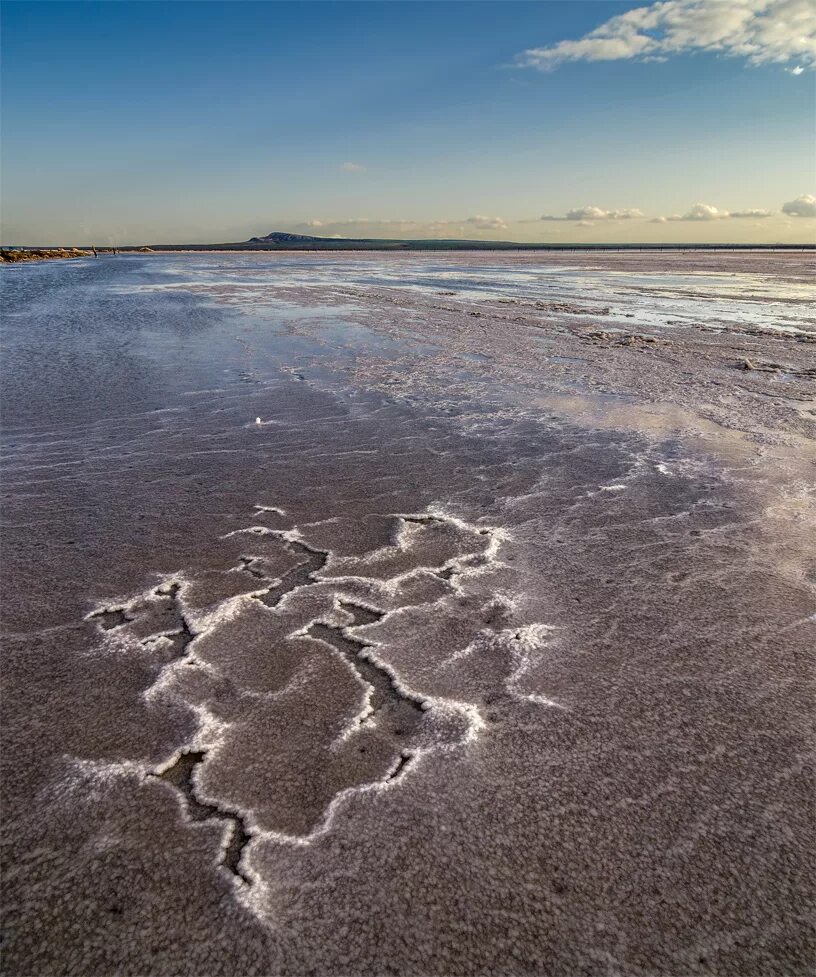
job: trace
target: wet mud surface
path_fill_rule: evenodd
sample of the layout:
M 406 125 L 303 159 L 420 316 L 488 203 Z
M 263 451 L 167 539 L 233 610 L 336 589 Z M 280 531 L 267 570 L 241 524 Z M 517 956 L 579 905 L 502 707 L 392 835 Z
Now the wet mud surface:
M 810 972 L 814 959 L 813 649 L 816 644 L 814 493 L 816 358 L 807 255 L 629 255 L 542 257 L 496 255 L 388 256 L 185 255 L 105 258 L 4 268 L 3 446 L 4 971 L 10 974 L 462 974 L 790 975 Z

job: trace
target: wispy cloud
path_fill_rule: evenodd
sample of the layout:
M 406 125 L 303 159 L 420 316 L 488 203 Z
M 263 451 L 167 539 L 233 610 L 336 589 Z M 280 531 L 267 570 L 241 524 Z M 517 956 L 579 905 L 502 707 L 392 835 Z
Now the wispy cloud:
M 730 217 L 740 219 L 764 219 L 772 216 L 772 212 L 764 209 L 750 209 L 743 211 L 736 211 L 730 212 Z
M 382 222 L 362 217 L 360 218 L 351 218 L 340 220 L 322 219 L 313 219 L 304 222 L 301 226 L 314 228 L 346 226 L 368 225 Z
M 429 220 L 425 221 L 400 218 L 395 219 L 359 217 L 336 219 L 312 219 L 293 226 L 326 232 L 330 231 L 377 231 L 389 233 L 426 233 L 434 235 L 456 231 L 463 233 L 474 230 L 489 231 L 508 231 L 508 224 L 503 217 L 476 215 L 456 220 Z
M 579 222 L 613 220 L 625 220 L 643 218 L 644 214 L 638 209 L 616 209 L 608 210 L 593 206 L 585 206 L 568 210 L 564 216 L 542 215 L 538 220 L 545 221 L 574 221 Z
M 353 173 L 365 172 L 366 168 L 365 166 L 359 163 L 351 161 L 346 161 L 341 164 L 340 169 L 346 172 Z
M 708 51 L 731 57 L 740 57 L 753 64 L 796 62 L 789 72 L 798 76 L 807 68 L 816 68 L 816 4 L 811 0 L 665 0 L 646 6 L 638 7 L 610 19 L 578 40 L 564 40 L 548 47 L 528 49 L 516 57 L 516 64 L 548 72 L 566 61 L 606 61 L 627 59 L 661 61 L 675 54 L 698 51 Z
M 508 225 L 502 217 L 473 216 L 466 219 L 465 223 L 475 226 L 480 229 L 499 230 L 506 230 Z
M 809 194 L 805 194 L 800 196 L 793 200 L 783 204 L 782 211 L 789 216 L 798 217 L 816 217 L 816 196 Z

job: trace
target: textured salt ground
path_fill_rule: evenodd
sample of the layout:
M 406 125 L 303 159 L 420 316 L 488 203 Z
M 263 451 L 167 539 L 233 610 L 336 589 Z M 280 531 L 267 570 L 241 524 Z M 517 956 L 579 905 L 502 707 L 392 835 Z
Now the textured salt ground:
M 6 363 L 32 390 L 6 407 L 5 556 L 5 966 L 8 973 L 628 973 L 805 974 L 813 961 L 811 714 L 814 582 L 806 426 L 750 403 L 729 438 L 690 390 L 682 401 L 656 367 L 634 367 L 637 351 L 613 349 L 623 385 L 637 368 L 666 404 L 563 398 L 559 378 L 537 370 L 540 402 L 519 404 L 512 383 L 486 403 L 472 374 L 452 393 L 439 360 L 405 346 L 415 386 L 390 397 L 375 348 L 351 358 L 307 327 L 298 347 L 285 334 L 253 352 L 231 313 L 180 297 L 117 298 L 103 287 L 155 272 L 111 265 L 42 277 L 48 288 L 23 296 L 27 333 L 13 335 Z M 430 706 L 398 745 L 385 682 L 370 687 L 345 642 L 375 651 L 379 669 Z M 196 802 L 220 813 L 199 819 L 169 776 L 180 755 L 190 758 Z M 454 360 L 471 324 L 449 313 L 431 320 Z M 518 377 L 523 346 L 504 335 L 496 378 Z M 38 370 L 59 386 L 62 413 L 43 415 Z M 238 817 L 248 837 L 236 861 L 231 832 Z M 46 329 L 50 358 L 36 347 Z M 698 357 L 679 342 L 675 356 Z

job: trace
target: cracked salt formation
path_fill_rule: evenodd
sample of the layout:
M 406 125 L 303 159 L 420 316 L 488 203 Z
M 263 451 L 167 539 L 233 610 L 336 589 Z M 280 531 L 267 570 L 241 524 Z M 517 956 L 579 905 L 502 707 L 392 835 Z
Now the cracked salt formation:
M 192 821 L 215 819 L 226 825 L 221 862 L 234 876 L 251 885 L 251 840 L 272 837 L 300 844 L 325 831 L 339 803 L 361 789 L 395 786 L 424 753 L 470 743 L 485 726 L 475 703 L 413 691 L 389 662 L 389 648 L 367 636 L 392 613 L 356 602 L 343 590 L 347 580 L 363 580 L 370 567 L 384 593 L 394 594 L 402 579 L 424 572 L 438 577 L 436 563 L 451 570 L 444 591 L 456 593 L 455 577 L 479 571 L 496 556 L 501 533 L 433 512 L 388 518 L 396 527 L 393 543 L 354 560 L 353 567 L 304 542 L 300 529 L 272 530 L 254 525 L 229 532 L 224 539 L 277 536 L 297 561 L 275 584 L 251 594 L 239 594 L 201 613 L 185 608 L 185 596 L 196 591 L 196 580 L 174 580 L 124 604 L 132 623 L 171 616 L 180 627 L 151 634 L 142 644 L 152 644 L 163 638 L 174 641 L 175 655 L 145 695 L 153 701 L 171 699 L 188 705 L 206 720 L 186 746 L 153 773 L 179 789 Z M 313 720 L 304 723 L 305 704 L 318 694 L 322 714 L 331 701 L 321 682 L 343 689 L 334 665 L 315 655 L 315 646 L 329 646 L 364 695 L 357 712 L 349 715 L 349 690 L 336 699 L 337 717 L 321 725 L 316 740 Z M 274 806 L 265 787 L 262 805 L 257 792 L 235 782 L 234 773 L 259 763 L 243 756 L 248 748 L 252 757 L 270 755 L 259 776 L 263 785 L 274 777 L 280 796 Z M 249 652 L 250 634 L 265 650 L 255 661 Z M 229 649 L 239 648 L 244 671 L 236 670 Z M 346 571 L 340 576 L 322 577 L 328 566 Z M 242 557 L 239 573 L 258 558 Z M 395 574 L 383 580 L 386 566 Z M 91 620 L 111 611 L 95 611 Z M 470 564 L 478 556 L 478 571 Z
M 87 619 L 98 623 L 104 631 L 117 631 L 112 640 L 116 646 L 137 640 L 142 646 L 161 651 L 164 656 L 172 659 L 183 657 L 194 637 L 183 611 L 179 595 L 182 586 L 178 580 L 172 579 L 131 600 L 125 601 L 121 607 L 102 608 L 89 614 Z

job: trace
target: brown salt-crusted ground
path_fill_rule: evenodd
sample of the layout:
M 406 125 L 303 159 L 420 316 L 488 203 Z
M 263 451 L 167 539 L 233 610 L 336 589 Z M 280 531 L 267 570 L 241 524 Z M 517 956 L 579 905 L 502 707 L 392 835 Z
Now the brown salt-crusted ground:
M 816 588 L 813 492 L 814 348 L 805 335 L 699 328 L 609 330 L 608 316 L 518 302 L 355 284 L 341 261 L 334 281 L 292 286 L 278 256 L 253 256 L 248 281 L 239 281 L 245 257 L 217 256 L 206 306 L 191 296 L 206 258 L 116 258 L 14 281 L 6 348 L 4 557 L 5 969 L 9 974 L 807 974 L 814 964 L 812 715 Z M 713 270 L 707 260 L 795 284 L 807 278 L 802 256 L 581 256 L 582 261 L 660 271 Z M 477 265 L 482 255 L 433 256 L 434 266 Z M 510 271 L 538 256 L 488 256 Z M 603 310 L 607 299 L 591 293 L 579 306 Z

